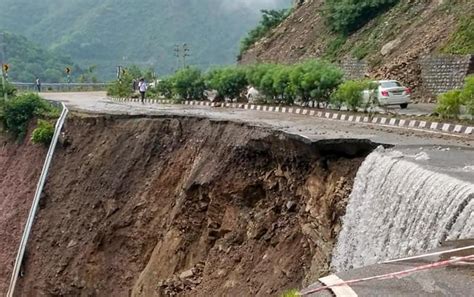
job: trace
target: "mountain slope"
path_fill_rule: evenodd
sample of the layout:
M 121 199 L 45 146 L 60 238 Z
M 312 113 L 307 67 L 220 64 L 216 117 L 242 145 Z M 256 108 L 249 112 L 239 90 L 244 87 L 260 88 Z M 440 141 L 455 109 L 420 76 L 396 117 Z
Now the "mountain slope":
M 0 13 L 0 27 L 22 34 L 50 48 L 64 51 L 74 59 L 86 65 L 98 64 L 98 70 L 110 78 L 115 74 L 115 66 L 122 64 L 136 64 L 148 67 L 155 67 L 159 73 L 169 72 L 176 68 L 176 61 L 173 50 L 175 44 L 188 43 L 191 50 L 190 63 L 205 67 L 215 64 L 233 63 L 237 54 L 239 40 L 259 20 L 259 9 L 266 7 L 272 8 L 289 6 L 290 0 L 260 0 L 251 5 L 252 1 L 208 0 L 197 1 L 191 0 L 145 0 L 133 3 L 123 0 L 106 0 L 98 2 L 93 0 L 63 1 L 57 0 L 47 0 L 39 2 L 33 2 L 29 0 L 2 0 L 3 4 Z
M 5 52 L 6 58 L 6 63 L 10 65 L 9 76 L 10 81 L 34 82 L 37 76 L 44 82 L 58 82 L 66 80 L 63 69 L 68 66 L 74 66 L 75 73 L 81 72 L 74 64 L 71 59 L 55 51 L 45 49 L 28 40 L 24 37 L 10 33 L 4 33 Z
M 425 55 L 435 53 L 467 53 L 472 52 L 472 45 L 451 46 L 460 40 L 469 44 L 470 37 L 455 38 L 463 24 L 468 28 L 464 31 L 470 32 L 473 26 L 474 8 L 474 2 L 467 0 L 444 1 L 436 0 L 423 0 L 401 1 L 391 9 L 372 20 L 366 25 L 349 36 L 336 35 L 327 27 L 323 14 L 324 0 L 307 0 L 304 4 L 294 11 L 292 15 L 268 36 L 257 43 L 242 56 L 241 64 L 252 63 L 258 61 L 273 61 L 289 63 L 315 57 L 320 57 L 338 61 L 348 58 L 364 59 L 368 62 L 371 76 L 383 78 L 397 78 L 416 88 L 420 81 L 420 67 L 417 62 L 419 58 Z

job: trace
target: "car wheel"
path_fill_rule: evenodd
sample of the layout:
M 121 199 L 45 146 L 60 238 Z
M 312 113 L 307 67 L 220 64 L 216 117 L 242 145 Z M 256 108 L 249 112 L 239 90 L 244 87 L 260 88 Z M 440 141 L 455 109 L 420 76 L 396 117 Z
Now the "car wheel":
M 404 103 L 406 104 L 400 104 L 401 109 L 407 109 L 408 107 L 408 103 Z

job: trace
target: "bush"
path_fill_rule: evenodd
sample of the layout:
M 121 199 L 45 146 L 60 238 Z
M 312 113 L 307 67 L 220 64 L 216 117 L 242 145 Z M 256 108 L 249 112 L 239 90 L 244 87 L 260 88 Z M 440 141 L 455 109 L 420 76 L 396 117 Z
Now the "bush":
M 466 106 L 469 114 L 473 116 L 474 116 L 474 75 L 471 75 L 466 78 L 464 87 L 461 92 L 460 95 L 460 99 L 462 103 L 462 104 Z
M 460 22 L 456 31 L 442 50 L 445 53 L 462 55 L 466 54 L 470 54 L 474 53 L 474 18 L 471 17 L 462 19 Z
M 190 67 L 179 70 L 173 77 L 173 93 L 183 100 L 196 100 L 203 99 L 204 95 L 203 94 L 205 90 L 205 85 L 203 77 L 201 72 L 199 69 Z
M 168 78 L 162 80 L 157 84 L 156 89 L 159 94 L 167 99 L 172 99 L 173 97 L 173 82 L 172 78 Z
M 5 84 L 5 91 L 4 90 L 1 78 L 0 81 L 0 100 L 2 100 L 4 99 L 4 95 L 6 91 L 8 97 L 11 98 L 15 96 L 16 92 L 17 91 L 15 87 L 7 82 Z
M 3 109 L 3 120 L 5 128 L 14 135 L 22 139 L 26 133 L 28 124 L 31 119 L 36 116 L 42 116 L 54 113 L 55 109 L 51 104 L 42 99 L 36 94 L 29 93 L 17 97 L 6 102 Z
M 313 106 L 316 101 L 319 109 L 320 103 L 329 101 L 331 95 L 334 91 L 343 81 L 343 72 L 338 67 L 323 61 L 313 60 L 293 66 L 290 75 L 290 79 L 291 87 L 295 95 L 298 96 L 305 103 L 313 102 Z
M 215 69 L 209 72 L 206 76 L 206 86 L 211 89 L 217 90 L 220 96 L 231 99 L 231 101 L 235 98 L 239 98 L 248 85 L 246 74 L 244 69 L 239 67 L 227 67 L 225 68 Z
M 334 32 L 344 34 L 349 34 L 357 30 L 366 24 L 375 17 L 393 6 L 399 2 L 398 0 L 326 0 L 324 10 L 324 14 L 328 25 Z
M 38 120 L 37 128 L 33 131 L 31 139 L 33 143 L 38 144 L 43 144 L 47 146 L 51 143 L 54 133 L 55 129 L 53 124 L 51 122 L 43 120 L 39 119 L 41 120 Z
M 357 111 L 358 108 L 364 106 L 363 93 L 364 90 L 369 90 L 377 88 L 371 81 L 363 81 L 351 80 L 343 83 L 339 87 L 331 96 L 331 101 L 336 107 L 341 108 L 342 105 L 346 105 L 350 109 L 353 111 Z
M 438 104 L 436 110 L 442 118 L 458 118 L 460 113 L 461 101 L 460 95 L 461 91 L 459 90 L 453 90 L 440 95 L 438 100 Z
M 256 42 L 265 36 L 271 30 L 276 27 L 288 17 L 292 10 L 290 9 L 284 9 L 280 10 L 262 10 L 262 19 L 256 28 L 252 29 L 245 38 L 242 39 L 240 49 L 240 56 Z
M 465 105 L 469 114 L 474 117 L 474 74 L 466 78 L 464 87 L 460 90 L 452 90 L 440 95 L 438 98 L 438 103 L 436 111 L 443 118 L 458 118 L 460 114 L 462 105 Z

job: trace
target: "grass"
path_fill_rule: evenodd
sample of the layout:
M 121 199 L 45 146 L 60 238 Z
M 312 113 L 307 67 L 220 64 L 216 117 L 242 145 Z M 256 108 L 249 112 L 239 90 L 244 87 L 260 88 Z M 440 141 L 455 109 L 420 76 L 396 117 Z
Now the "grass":
M 456 31 L 452 36 L 447 43 L 441 50 L 441 52 L 449 54 L 456 54 L 461 55 L 474 53 L 474 18 L 465 17 L 461 20 Z

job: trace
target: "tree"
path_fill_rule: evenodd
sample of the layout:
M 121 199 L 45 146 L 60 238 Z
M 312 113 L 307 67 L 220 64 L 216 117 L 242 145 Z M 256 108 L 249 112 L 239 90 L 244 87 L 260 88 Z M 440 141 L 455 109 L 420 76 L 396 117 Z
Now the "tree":
M 374 84 L 370 81 L 351 80 L 343 83 L 339 86 L 337 90 L 333 93 L 331 97 L 331 101 L 337 108 L 341 108 L 342 105 L 345 105 L 353 111 L 357 111 L 358 108 L 362 106 L 364 102 L 363 93 L 366 89 L 370 92 L 375 88 Z
M 205 85 L 204 80 L 202 76 L 202 72 L 198 69 L 193 67 L 188 67 L 178 71 L 173 77 L 173 87 L 174 93 L 180 97 L 180 99 L 189 100 L 198 100 L 203 99 L 203 94 L 205 90 Z
M 209 88 L 214 89 L 218 91 L 219 95 L 232 100 L 239 97 L 248 85 L 248 83 L 245 70 L 239 67 L 228 67 L 222 68 L 215 69 L 209 72 L 206 77 L 206 84 Z

